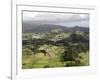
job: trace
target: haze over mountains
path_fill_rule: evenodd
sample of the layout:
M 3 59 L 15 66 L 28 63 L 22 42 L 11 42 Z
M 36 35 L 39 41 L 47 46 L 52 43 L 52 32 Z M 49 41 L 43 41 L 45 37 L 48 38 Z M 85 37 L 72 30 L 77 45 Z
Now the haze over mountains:
M 61 29 L 61 31 L 66 32 L 72 32 L 76 31 L 89 32 L 89 28 L 85 27 L 80 26 L 82 27 L 78 26 L 68 27 L 60 25 L 48 24 L 33 24 L 35 25 L 27 24 L 23 24 L 23 33 L 28 33 L 37 32 L 41 33 L 42 32 L 50 32 L 55 29 Z
M 22 32 L 28 33 L 37 32 L 49 32 L 54 29 L 60 29 L 65 32 L 66 31 L 73 31 L 71 32 L 75 31 L 79 31 L 88 32 L 89 30 L 89 14 L 84 14 L 68 13 L 61 13 L 45 12 L 32 12 L 24 11 L 23 14 L 23 18 L 22 25 L 23 23 L 22 27 L 22 29 L 23 27 Z

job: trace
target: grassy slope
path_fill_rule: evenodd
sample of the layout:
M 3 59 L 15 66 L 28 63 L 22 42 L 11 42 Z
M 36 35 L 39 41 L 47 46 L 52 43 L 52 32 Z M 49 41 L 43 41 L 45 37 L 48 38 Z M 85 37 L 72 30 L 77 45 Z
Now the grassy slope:
M 36 55 L 32 54 L 34 55 L 30 55 L 27 57 L 28 56 L 23 56 L 23 65 L 24 63 L 23 68 L 43 68 L 45 66 L 56 67 L 60 67 L 64 65 L 60 62 L 60 57 L 59 59 L 60 53 L 62 53 L 64 50 L 60 47 L 53 46 L 49 48 L 51 52 L 51 57 L 47 56 L 49 55 L 45 56 L 43 55 L 45 54 L 40 53 L 36 53 Z
M 49 48 L 51 52 L 51 57 L 47 56 L 49 55 L 45 56 L 44 55 L 43 53 L 37 53 L 36 55 L 32 54 L 34 55 L 23 56 L 23 67 L 24 69 L 35 68 L 42 68 L 46 66 L 53 67 L 64 67 L 64 64 L 61 62 L 59 57 L 64 50 L 63 48 L 54 46 L 53 46 L 49 47 Z M 86 66 L 90 65 L 89 64 L 89 53 L 88 52 L 86 53 L 81 53 L 80 55 L 82 58 L 80 60 L 83 66 L 85 65 Z M 64 62 L 67 63 L 67 62 L 68 61 Z

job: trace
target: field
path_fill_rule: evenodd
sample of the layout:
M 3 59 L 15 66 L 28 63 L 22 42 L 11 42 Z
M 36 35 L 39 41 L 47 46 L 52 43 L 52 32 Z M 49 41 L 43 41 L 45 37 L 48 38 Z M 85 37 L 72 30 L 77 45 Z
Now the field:
M 73 31 L 75 32 L 67 31 L 62 31 L 62 29 L 53 29 L 53 30 L 46 32 L 36 32 L 24 33 L 23 31 L 22 37 L 23 41 L 22 42 L 22 67 L 23 69 L 40 68 L 45 68 L 62 67 L 67 67 L 84 66 L 88 66 L 89 64 L 89 32 L 79 31 Z

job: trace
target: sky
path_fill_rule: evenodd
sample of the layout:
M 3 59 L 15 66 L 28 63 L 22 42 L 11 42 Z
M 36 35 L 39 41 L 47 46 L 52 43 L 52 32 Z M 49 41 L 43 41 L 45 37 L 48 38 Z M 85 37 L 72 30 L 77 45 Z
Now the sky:
M 71 27 L 76 26 L 89 27 L 89 14 L 84 14 L 80 13 L 82 14 L 76 13 L 60 13 L 46 12 L 33 12 L 23 11 L 23 22 L 32 22 L 34 24 L 52 24 L 66 26 Z

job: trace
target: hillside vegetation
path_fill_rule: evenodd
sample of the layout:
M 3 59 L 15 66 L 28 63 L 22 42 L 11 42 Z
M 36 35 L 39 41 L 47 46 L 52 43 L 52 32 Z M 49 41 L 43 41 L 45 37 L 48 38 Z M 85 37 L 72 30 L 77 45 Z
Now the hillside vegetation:
M 84 32 L 86 31 L 80 31 L 76 30 L 72 31 L 64 31 L 61 29 L 54 29 L 48 32 L 30 32 L 32 33 L 27 32 L 23 33 L 22 36 L 22 67 L 23 69 L 40 68 L 47 68 L 60 67 L 64 67 L 87 66 L 89 65 L 89 33 L 88 31 Z

